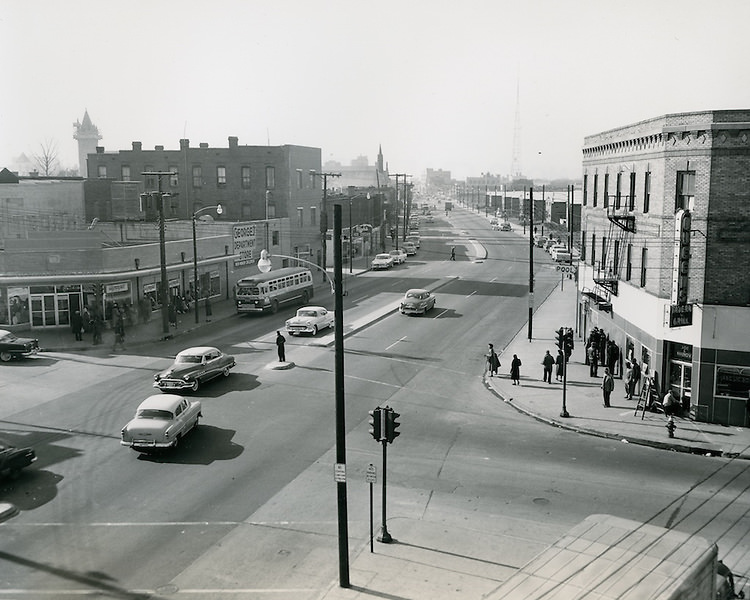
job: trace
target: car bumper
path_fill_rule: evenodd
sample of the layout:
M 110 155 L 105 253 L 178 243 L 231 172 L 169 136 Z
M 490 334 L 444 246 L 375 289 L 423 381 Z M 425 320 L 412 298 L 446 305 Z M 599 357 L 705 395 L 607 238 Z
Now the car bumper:
M 153 387 L 157 388 L 163 391 L 181 390 L 193 387 L 193 381 L 178 380 L 172 379 L 162 379 L 153 383 Z
M 400 312 L 403 314 L 424 314 L 426 311 L 426 306 L 421 307 L 411 306 L 406 306 L 402 305 L 400 308 Z
M 121 445 L 138 450 L 143 449 L 143 450 L 156 449 L 170 448 L 174 445 L 174 441 L 164 442 L 159 442 L 147 440 L 139 440 L 129 441 L 121 440 Z
M 310 333 L 314 333 L 315 329 L 314 326 L 298 326 L 286 326 L 286 330 L 289 334 Z

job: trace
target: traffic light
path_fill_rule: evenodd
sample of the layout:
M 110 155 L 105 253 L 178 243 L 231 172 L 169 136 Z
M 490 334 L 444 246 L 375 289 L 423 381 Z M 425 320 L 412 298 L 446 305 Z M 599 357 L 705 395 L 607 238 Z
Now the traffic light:
M 565 330 L 564 337 L 564 351 L 567 358 L 570 357 L 574 348 L 573 329 L 569 328 Z
M 556 345 L 558 349 L 564 351 L 565 345 L 565 331 L 563 327 L 560 327 L 556 332 Z
M 400 432 L 396 431 L 400 424 L 397 420 L 400 416 L 400 414 L 395 412 L 392 408 L 386 408 L 385 419 L 386 420 L 385 427 L 385 437 L 388 443 L 392 443 L 396 437 L 400 436 Z
M 381 415 L 383 410 L 379 407 L 369 412 L 370 418 L 369 424 L 370 426 L 369 431 L 373 438 L 377 441 L 382 441 L 382 417 Z

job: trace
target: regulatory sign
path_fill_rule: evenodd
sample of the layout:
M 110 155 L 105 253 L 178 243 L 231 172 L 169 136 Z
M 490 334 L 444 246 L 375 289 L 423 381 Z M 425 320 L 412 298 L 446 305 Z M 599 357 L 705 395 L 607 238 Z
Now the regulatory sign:
M 334 480 L 338 483 L 342 483 L 346 482 L 346 465 L 343 463 L 336 463 L 334 466 Z
M 366 483 L 377 483 L 377 472 L 376 468 L 374 464 L 370 463 L 367 468 L 366 473 Z

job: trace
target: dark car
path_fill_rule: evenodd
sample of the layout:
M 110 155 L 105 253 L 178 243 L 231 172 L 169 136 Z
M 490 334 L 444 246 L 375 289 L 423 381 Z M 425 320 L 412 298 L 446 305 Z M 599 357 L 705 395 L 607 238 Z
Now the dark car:
M 7 362 L 14 358 L 18 358 L 30 356 L 37 353 L 39 349 L 38 339 L 20 338 L 10 331 L 0 329 L 0 361 Z
M 214 347 L 201 346 L 186 349 L 177 354 L 175 361 L 169 368 L 155 375 L 153 386 L 163 391 L 170 391 L 189 390 L 196 392 L 201 384 L 221 375 L 228 377 L 231 369 L 235 366 L 235 358 L 222 352 Z
M 0 477 L 4 477 L 17 478 L 22 469 L 32 464 L 37 458 L 35 452 L 32 448 L 19 448 L 15 447 L 5 440 L 0 439 Z

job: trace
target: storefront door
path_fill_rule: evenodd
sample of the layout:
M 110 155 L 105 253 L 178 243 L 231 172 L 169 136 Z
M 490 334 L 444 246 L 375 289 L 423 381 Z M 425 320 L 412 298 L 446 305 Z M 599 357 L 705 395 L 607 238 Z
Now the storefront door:
M 681 400 L 683 410 L 687 412 L 690 408 L 692 392 L 691 382 L 692 378 L 692 364 L 676 361 L 672 361 L 670 365 L 670 381 L 669 379 L 670 388 L 676 392 Z
M 32 327 L 36 327 L 53 326 L 58 324 L 55 298 L 55 294 L 31 294 L 31 319 Z M 67 298 L 60 298 L 64 301 L 67 312 Z

